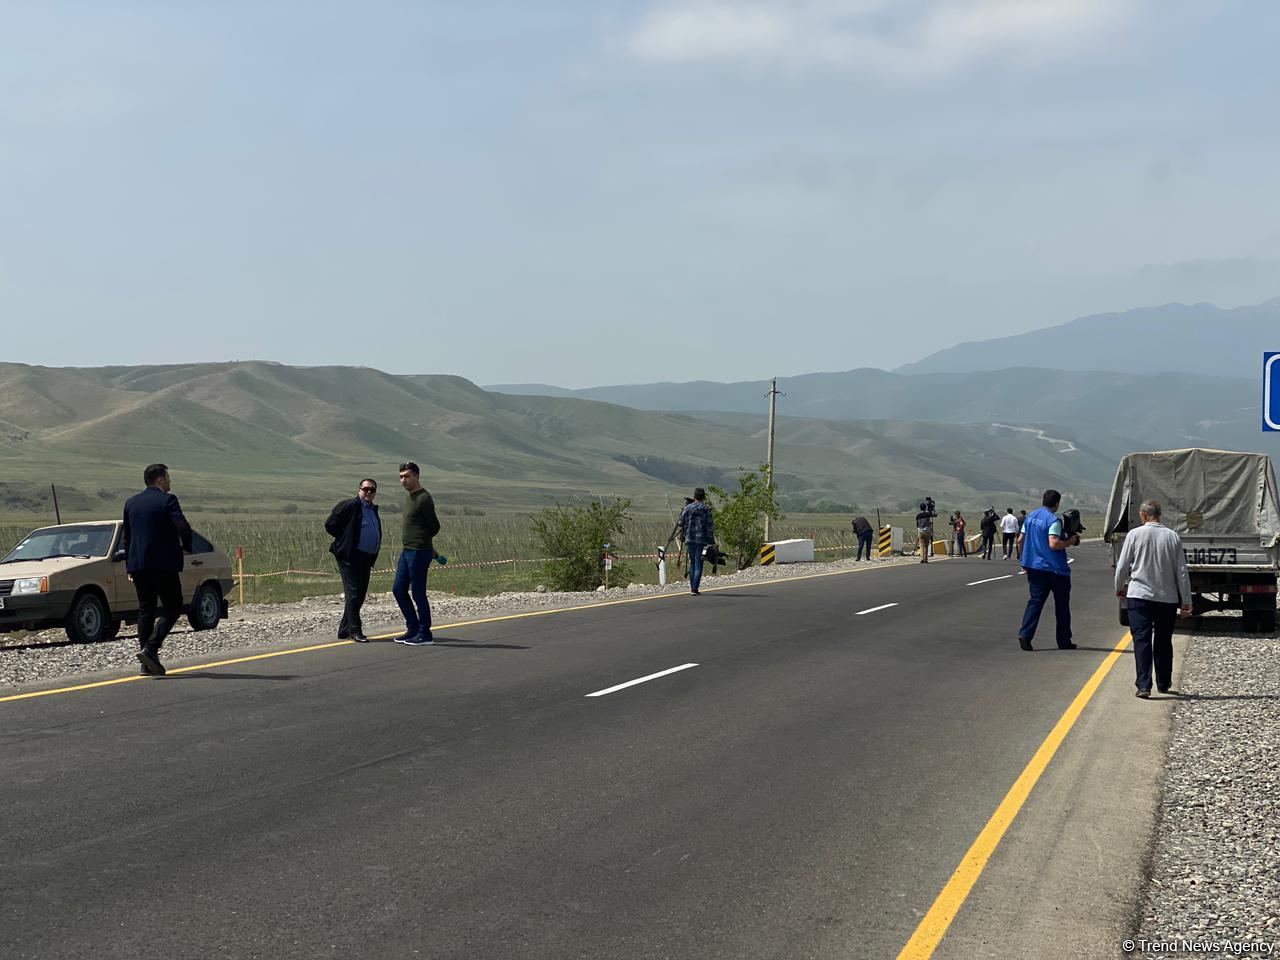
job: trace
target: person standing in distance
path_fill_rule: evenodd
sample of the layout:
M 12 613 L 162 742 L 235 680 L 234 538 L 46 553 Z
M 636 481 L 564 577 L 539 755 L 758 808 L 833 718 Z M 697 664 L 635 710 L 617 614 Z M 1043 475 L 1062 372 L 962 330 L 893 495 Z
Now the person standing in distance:
M 377 491 L 377 481 L 367 477 L 359 483 L 357 496 L 340 502 L 334 507 L 325 523 L 326 532 L 334 539 L 330 549 L 338 564 L 344 591 L 344 611 L 337 633 L 339 639 L 350 639 L 359 643 L 369 642 L 362 629 L 361 609 L 367 595 L 370 576 L 380 550 L 382 531 L 377 507 L 374 503 Z
M 1000 523 L 1002 534 L 1003 559 L 1007 561 L 1013 556 L 1018 533 L 1020 529 L 1019 519 L 1015 516 L 1012 508 L 1007 508 L 1007 513 L 1001 518 Z
M 980 522 L 982 553 L 984 559 L 991 560 L 998 523 L 994 509 L 989 509 L 983 516 Z
M 1026 521 L 1028 514 L 1025 509 L 1020 511 L 1018 519 L 1018 530 L 1019 536 L 1015 541 L 1015 551 L 1016 559 L 1021 560 L 1022 550 L 1022 539 L 1021 535 L 1024 530 Z
M 852 521 L 852 528 L 857 538 L 857 552 L 854 561 L 861 561 L 864 549 L 867 561 L 873 558 L 872 548 L 873 542 L 873 528 L 865 516 L 859 516 Z
M 1054 596 L 1056 623 L 1056 637 L 1058 649 L 1075 649 L 1077 645 L 1072 642 L 1070 606 L 1071 577 L 1066 551 L 1069 546 L 1078 545 L 1080 538 L 1078 534 L 1070 538 L 1063 537 L 1062 523 L 1056 514 L 1062 496 L 1057 490 L 1049 489 L 1044 492 L 1042 499 L 1043 506 L 1028 516 L 1018 542 L 1021 549 L 1021 562 L 1029 587 L 1029 597 L 1019 635 L 1021 650 L 1030 651 L 1041 613 L 1049 595 Z
M 441 529 L 432 497 L 420 483 L 420 470 L 417 464 L 411 461 L 400 464 L 399 475 L 401 485 L 410 496 L 403 515 L 402 546 L 392 590 L 406 622 L 405 633 L 396 642 L 412 645 L 429 645 L 433 643 L 427 587 L 428 570 L 435 555 L 432 542 Z
M 1127 533 L 1115 568 L 1115 585 L 1117 596 L 1125 596 L 1136 661 L 1136 696 L 1145 699 L 1151 695 L 1153 665 L 1157 690 L 1166 694 L 1171 687 L 1173 662 L 1172 635 L 1177 616 L 1190 616 L 1192 594 L 1185 554 L 1178 534 L 1161 523 L 1161 504 L 1149 498 L 1138 508 L 1143 525 Z
M 678 527 L 689 558 L 690 591 L 692 595 L 699 595 L 699 588 L 703 570 L 704 560 L 703 552 L 706 547 L 715 542 L 714 521 L 710 507 L 706 503 L 706 490 L 698 486 L 694 491 L 694 500 L 685 506 L 678 520 Z
M 184 553 L 192 549 L 192 530 L 172 489 L 166 464 L 157 463 L 145 467 L 144 474 L 146 489 L 128 499 L 124 507 L 121 547 L 126 553 L 126 570 L 134 585 L 138 601 L 138 636 L 140 648 L 137 655 L 143 674 L 162 676 L 167 672 L 159 658 L 159 650 L 183 609 L 181 574 L 184 567 Z M 157 603 L 161 613 L 157 617 Z
M 933 547 L 933 538 L 934 534 L 933 521 L 936 514 L 927 503 L 922 502 L 916 518 L 918 540 L 921 563 L 927 563 Z

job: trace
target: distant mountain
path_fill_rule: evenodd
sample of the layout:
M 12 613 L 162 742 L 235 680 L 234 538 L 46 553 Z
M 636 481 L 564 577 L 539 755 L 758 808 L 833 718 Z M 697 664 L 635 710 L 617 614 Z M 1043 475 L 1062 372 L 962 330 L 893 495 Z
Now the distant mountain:
M 1078 371 L 1106 370 L 1133 373 L 1176 372 L 1218 377 L 1253 378 L 1260 375 L 1262 352 L 1280 349 L 1280 297 L 1254 306 L 1223 309 L 1208 303 L 1185 305 L 1177 303 L 1079 318 L 1064 324 L 1007 337 L 963 343 L 934 353 L 918 362 L 899 367 L 895 372 L 904 374 L 972 372 L 1029 366 Z
M 950 373 L 907 375 L 866 368 L 839 373 L 817 373 L 779 379 L 778 411 L 783 415 L 834 420 L 882 420 L 980 424 L 1002 423 L 1094 439 L 1099 446 L 1130 443 L 1129 449 L 1203 445 L 1263 450 L 1280 454 L 1280 444 L 1260 433 L 1260 390 L 1257 381 L 1188 375 L 1139 375 L 1018 368 L 986 373 Z M 721 383 L 700 381 L 591 388 L 575 391 L 572 395 L 656 411 L 760 413 L 767 409 L 768 381 Z
M 647 411 L 574 397 L 513 396 L 484 391 L 465 379 L 449 376 L 398 376 L 367 368 L 287 366 L 273 363 L 247 362 L 57 370 L 0 362 L 0 509 L 20 510 L 53 481 L 79 502 L 117 505 L 121 492 L 136 486 L 142 465 L 163 460 L 175 471 L 193 503 L 251 509 L 266 502 L 330 503 L 368 474 L 393 487 L 396 464 L 410 458 L 423 464 L 432 491 L 471 505 L 539 505 L 555 497 L 621 493 L 653 508 L 675 489 L 707 482 L 726 483 L 765 457 L 765 422 L 758 389 L 751 413 L 698 416 L 675 412 Z M 1104 492 L 1120 450 L 1114 439 L 1058 427 L 1039 435 L 1040 424 L 906 424 L 883 418 L 843 423 L 789 417 L 778 430 L 779 487 L 792 498 L 892 506 L 927 492 L 967 505 L 1005 494 L 1014 499 L 1051 481 L 1088 499 Z
M 558 397 L 574 396 L 575 390 L 541 383 L 529 383 L 527 384 L 509 384 L 483 385 L 481 388 L 487 391 L 511 395 L 524 395 Z

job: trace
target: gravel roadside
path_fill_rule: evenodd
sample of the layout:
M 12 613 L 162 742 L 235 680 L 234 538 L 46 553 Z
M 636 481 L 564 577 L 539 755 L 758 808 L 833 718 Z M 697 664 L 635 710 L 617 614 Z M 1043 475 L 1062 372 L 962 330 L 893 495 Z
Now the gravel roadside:
M 1267 944 L 1280 954 L 1280 638 L 1239 635 L 1195 635 L 1188 640 L 1179 699 L 1174 703 L 1165 785 L 1139 928 L 1147 940 L 1166 943 L 1188 939 L 1202 942 Z
M 336 639 L 336 627 L 342 612 L 341 594 L 284 604 L 253 604 L 232 608 L 230 618 L 211 631 L 192 632 L 183 620 L 165 642 L 163 659 L 167 662 L 285 647 Z M 90 645 L 69 643 L 63 631 L 0 635 L 0 689 L 96 673 L 129 674 L 138 673 L 136 630 L 127 627 L 116 640 Z M 435 591 L 429 593 L 434 622 L 440 624 L 540 609 L 570 606 L 687 590 L 687 579 L 661 587 L 639 584 L 603 592 L 521 592 L 482 597 L 466 597 Z M 916 561 L 915 557 L 895 557 L 882 560 L 857 562 L 850 560 L 759 567 L 703 579 L 705 589 L 737 584 L 859 569 L 866 570 Z M 370 594 L 362 612 L 368 634 L 388 633 L 404 625 L 391 594 Z

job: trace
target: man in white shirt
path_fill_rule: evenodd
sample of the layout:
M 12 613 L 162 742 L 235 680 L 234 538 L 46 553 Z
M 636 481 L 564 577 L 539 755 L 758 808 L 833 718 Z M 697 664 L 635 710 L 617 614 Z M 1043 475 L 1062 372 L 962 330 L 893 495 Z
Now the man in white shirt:
M 1166 694 L 1171 687 L 1173 659 L 1172 635 L 1177 615 L 1190 616 L 1192 595 L 1188 569 L 1180 538 L 1177 533 L 1160 523 L 1161 505 L 1150 499 L 1143 502 L 1139 509 L 1142 526 L 1127 533 L 1115 569 L 1116 595 L 1125 597 L 1136 662 L 1136 697 L 1147 699 L 1150 695 L 1153 667 L 1157 689 Z
M 1007 508 L 1007 514 L 1000 519 L 1000 525 L 1002 533 L 1003 559 L 1009 560 L 1013 555 L 1018 534 L 1020 530 L 1019 519 L 1015 516 L 1012 508 Z

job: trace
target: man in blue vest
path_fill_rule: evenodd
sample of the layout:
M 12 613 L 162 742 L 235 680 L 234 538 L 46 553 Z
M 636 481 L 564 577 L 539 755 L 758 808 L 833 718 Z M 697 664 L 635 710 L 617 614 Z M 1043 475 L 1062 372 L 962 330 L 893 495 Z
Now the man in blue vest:
M 1079 544 L 1081 536 L 1064 537 L 1062 524 L 1056 513 L 1062 496 L 1058 491 L 1050 489 L 1043 492 L 1042 507 L 1028 516 L 1017 542 L 1030 593 L 1019 635 L 1019 643 L 1022 650 L 1031 652 L 1033 638 L 1044 606 L 1049 595 L 1054 595 L 1057 645 L 1060 649 L 1075 649 L 1077 645 L 1071 641 L 1070 594 L 1071 581 L 1066 548 Z

